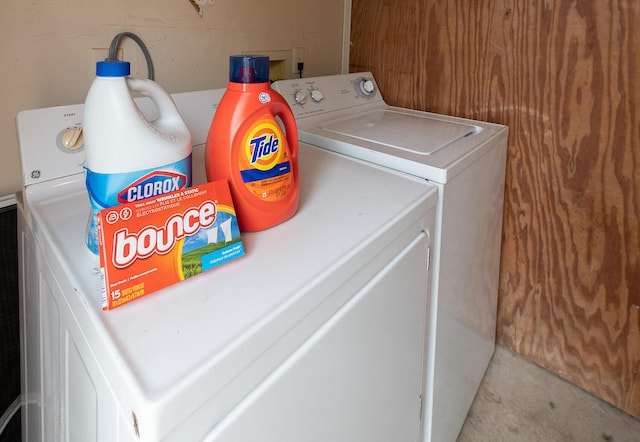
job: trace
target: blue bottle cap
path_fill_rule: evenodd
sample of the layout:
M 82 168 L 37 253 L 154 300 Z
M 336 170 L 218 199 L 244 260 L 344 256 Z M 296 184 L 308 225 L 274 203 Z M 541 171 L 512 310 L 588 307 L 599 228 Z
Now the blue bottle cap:
M 269 56 L 251 56 L 235 55 L 230 57 L 230 66 L 229 81 L 236 83 L 260 83 L 269 82 Z
M 102 77 L 122 77 L 130 75 L 130 63 L 126 61 L 112 60 L 107 60 L 103 61 L 97 62 L 96 67 L 96 75 Z

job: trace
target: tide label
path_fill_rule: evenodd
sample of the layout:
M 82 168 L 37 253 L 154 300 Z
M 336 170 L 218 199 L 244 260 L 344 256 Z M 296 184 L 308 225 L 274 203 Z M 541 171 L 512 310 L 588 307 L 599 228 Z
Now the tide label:
M 240 173 L 244 184 L 251 193 L 258 198 L 265 201 L 277 201 L 287 196 L 293 186 L 293 173 L 291 169 L 290 150 L 286 139 L 281 128 L 272 115 L 267 114 L 254 122 L 243 137 L 238 161 Z
M 102 210 L 98 214 L 99 247 L 102 289 L 102 310 L 112 309 L 240 257 L 245 254 L 228 185 L 225 179 L 197 186 L 180 189 L 154 197 L 134 201 Z

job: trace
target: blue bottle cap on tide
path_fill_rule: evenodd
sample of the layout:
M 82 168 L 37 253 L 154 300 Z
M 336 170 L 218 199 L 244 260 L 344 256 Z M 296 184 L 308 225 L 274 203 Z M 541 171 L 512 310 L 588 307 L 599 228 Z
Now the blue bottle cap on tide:
M 229 81 L 236 83 L 262 83 L 269 82 L 269 56 L 251 56 L 235 55 L 230 57 L 230 66 Z
M 130 63 L 126 61 L 112 60 L 107 60 L 103 61 L 97 62 L 96 67 L 96 75 L 102 77 L 122 77 L 130 75 Z

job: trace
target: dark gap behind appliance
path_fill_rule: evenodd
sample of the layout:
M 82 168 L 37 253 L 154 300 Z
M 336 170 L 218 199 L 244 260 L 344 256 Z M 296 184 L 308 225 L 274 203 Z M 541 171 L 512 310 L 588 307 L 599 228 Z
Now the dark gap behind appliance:
M 0 207 L 0 417 L 5 414 L 19 397 L 21 392 L 20 381 L 20 355 L 18 285 L 17 218 L 17 209 L 15 204 L 5 207 Z M 19 409 L 13 416 L 0 435 L 0 442 L 13 442 L 21 440 L 21 420 Z

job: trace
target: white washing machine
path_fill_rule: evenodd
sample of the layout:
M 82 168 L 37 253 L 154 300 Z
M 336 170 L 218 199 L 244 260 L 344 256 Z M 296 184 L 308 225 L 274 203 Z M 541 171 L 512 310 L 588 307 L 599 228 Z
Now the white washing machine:
M 84 183 L 82 149 L 68 149 L 60 136 L 65 129 L 81 126 L 82 105 L 23 111 L 17 117 L 25 186 L 20 198 L 19 229 L 23 413 L 23 435 L 25 441 L 226 441 L 239 442 L 417 440 L 422 439 L 422 401 L 429 307 L 430 261 L 437 197 L 436 187 L 422 180 L 301 143 L 299 156 L 301 189 L 299 212 L 291 219 L 266 231 L 242 235 L 246 256 L 111 311 L 101 311 L 99 271 L 83 240 L 89 205 Z M 173 96 L 194 137 L 194 182 L 204 180 L 203 149 L 211 119 L 223 90 L 177 94 Z M 143 99 L 138 105 L 152 115 Z
M 432 282 L 426 398 L 425 440 L 450 442 L 456 439 L 494 351 L 507 140 L 508 130 L 505 126 L 394 107 L 386 104 L 371 73 L 352 74 L 279 81 L 272 86 L 287 99 L 296 117 L 300 139 L 304 142 L 422 178 L 436 186 L 439 195 L 434 243 L 434 262 Z

